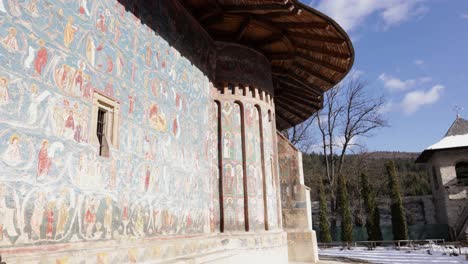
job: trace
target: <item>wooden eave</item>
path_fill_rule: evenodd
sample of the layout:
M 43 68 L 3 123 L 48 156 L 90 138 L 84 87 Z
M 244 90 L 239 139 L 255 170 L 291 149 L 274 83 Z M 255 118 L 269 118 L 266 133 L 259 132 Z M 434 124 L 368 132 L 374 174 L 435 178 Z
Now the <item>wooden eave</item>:
M 255 49 L 266 56 L 270 60 L 272 72 L 272 79 L 275 86 L 275 100 L 277 128 L 283 130 L 304 121 L 322 107 L 323 93 L 340 82 L 350 70 L 354 61 L 354 49 L 348 36 L 342 28 L 334 21 L 325 15 L 312 8 L 301 3 L 297 0 L 179 0 L 184 6 L 199 22 L 215 41 L 221 41 L 239 44 Z

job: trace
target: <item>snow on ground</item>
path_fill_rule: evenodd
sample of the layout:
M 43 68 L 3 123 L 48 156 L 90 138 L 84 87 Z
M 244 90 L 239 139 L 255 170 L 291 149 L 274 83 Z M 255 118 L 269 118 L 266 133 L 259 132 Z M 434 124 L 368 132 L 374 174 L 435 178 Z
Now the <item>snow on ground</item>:
M 399 250 L 392 248 L 377 247 L 375 250 L 369 250 L 364 247 L 356 247 L 349 250 L 341 250 L 341 247 L 334 247 L 319 250 L 319 256 L 340 257 L 361 260 L 373 263 L 394 264 L 402 263 L 407 264 L 420 264 L 439 263 L 441 264 L 446 263 L 448 264 L 453 263 L 460 264 L 458 263 L 468 264 L 468 260 L 465 260 L 465 256 L 450 256 L 450 252 L 459 252 L 458 249 L 447 249 L 443 247 L 433 246 L 433 250 L 429 247 L 420 248 L 415 250 L 408 248 L 402 248 Z M 468 254 L 468 248 L 463 248 L 462 253 Z M 432 255 L 428 254 L 427 250 L 431 251 Z

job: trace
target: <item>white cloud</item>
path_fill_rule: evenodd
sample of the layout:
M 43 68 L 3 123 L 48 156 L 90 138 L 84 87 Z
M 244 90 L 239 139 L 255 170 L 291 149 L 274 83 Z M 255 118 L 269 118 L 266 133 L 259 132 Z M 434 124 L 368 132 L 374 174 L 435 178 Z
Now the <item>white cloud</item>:
M 384 104 L 378 109 L 378 113 L 383 114 L 385 114 L 390 112 L 394 110 L 395 106 L 393 102 L 393 101 L 389 100 L 391 101 L 389 101 Z
M 420 59 L 417 59 L 413 61 L 414 64 L 419 65 L 423 65 L 424 63 L 424 61 Z
M 443 85 L 438 84 L 434 86 L 430 89 L 426 91 L 422 90 L 418 90 L 407 93 L 404 98 L 401 104 L 403 111 L 407 114 L 411 114 L 413 113 L 423 106 L 433 104 L 439 100 L 444 89 Z
M 468 19 L 468 13 L 462 13 L 461 15 L 460 13 L 460 18 L 464 19 Z
M 433 79 L 429 77 L 423 77 L 418 79 L 414 79 L 402 80 L 396 77 L 382 73 L 379 77 L 380 80 L 384 83 L 384 87 L 391 91 L 403 91 L 408 89 L 416 85 L 416 84 L 420 84 L 429 82 Z
M 425 0 L 360 0 L 321 0 L 317 2 L 312 0 L 314 7 L 336 20 L 346 31 L 351 31 L 357 28 L 365 22 L 366 18 L 374 14 L 378 14 L 385 30 L 394 25 L 397 25 L 413 18 L 422 16 L 428 9 L 421 3 Z

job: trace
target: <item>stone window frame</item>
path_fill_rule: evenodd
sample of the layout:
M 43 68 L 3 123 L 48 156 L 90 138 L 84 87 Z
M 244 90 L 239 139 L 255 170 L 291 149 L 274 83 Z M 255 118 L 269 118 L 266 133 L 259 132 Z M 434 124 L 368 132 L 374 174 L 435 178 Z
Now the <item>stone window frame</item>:
M 109 157 L 111 154 L 111 149 L 119 149 L 119 128 L 120 104 L 117 100 L 99 92 L 95 90 L 93 94 L 92 108 L 91 125 L 91 144 L 95 146 L 98 150 L 99 156 L 104 157 Z M 97 133 L 98 113 L 100 108 L 106 110 L 106 120 L 104 130 L 103 145 L 104 149 L 101 153 L 100 149 L 101 145 L 98 138 Z

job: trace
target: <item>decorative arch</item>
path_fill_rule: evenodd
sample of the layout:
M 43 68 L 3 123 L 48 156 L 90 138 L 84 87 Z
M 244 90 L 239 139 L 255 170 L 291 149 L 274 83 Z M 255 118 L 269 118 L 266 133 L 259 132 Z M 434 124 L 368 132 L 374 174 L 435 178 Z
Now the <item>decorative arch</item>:
M 266 179 L 265 157 L 264 140 L 263 119 L 263 115 L 261 109 L 261 108 L 257 103 L 255 106 L 256 110 L 257 109 L 259 117 L 259 130 L 260 144 L 261 158 L 262 180 L 262 193 L 263 197 L 264 215 L 264 220 L 265 230 L 269 230 L 268 221 L 268 208 L 267 204 Z
M 222 109 L 221 108 L 222 106 L 219 100 L 214 100 L 214 104 L 216 113 L 216 130 L 215 132 L 217 136 L 217 152 L 216 154 L 218 170 L 218 182 L 214 184 L 213 188 L 217 188 L 218 193 L 219 213 L 219 231 L 224 233 L 224 214 L 223 191 L 223 162 L 222 155 L 223 151 L 222 136 L 222 127 L 221 122 L 222 118 L 221 114 Z
M 245 115 L 245 111 L 244 106 L 242 102 L 236 99 L 233 103 L 238 105 L 240 109 L 240 114 L 241 134 L 241 138 L 242 144 L 241 142 L 242 150 L 242 161 L 243 183 L 244 206 L 245 231 L 248 232 L 249 230 L 249 217 L 248 196 L 248 192 L 246 172 L 247 172 L 246 155 L 246 148 Z

